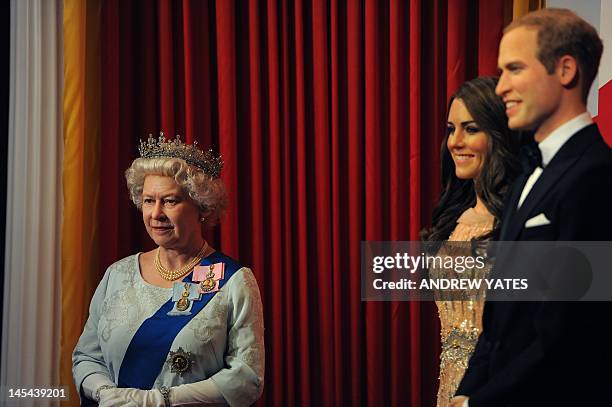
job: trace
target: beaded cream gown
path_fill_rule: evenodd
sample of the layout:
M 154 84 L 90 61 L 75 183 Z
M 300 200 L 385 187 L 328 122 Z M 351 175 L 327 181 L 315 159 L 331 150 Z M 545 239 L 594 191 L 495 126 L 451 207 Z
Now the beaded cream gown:
M 470 357 L 474 350 L 479 335 L 482 329 L 482 316 L 484 304 L 484 298 L 475 299 L 436 301 L 441 324 L 441 354 L 439 384 L 437 399 L 437 407 L 446 407 L 453 396 L 465 372 Z M 469 208 L 458 218 L 456 226 L 448 240 L 468 242 L 473 239 L 487 234 L 492 230 L 494 223 L 494 216 L 488 213 L 477 212 L 474 208 Z M 474 277 L 486 278 L 492 265 L 488 264 L 482 270 L 465 270 Z M 443 246 L 440 250 L 439 255 L 443 250 L 445 255 L 458 255 L 455 250 L 462 249 L 455 247 L 449 248 Z M 430 270 L 430 277 L 442 277 L 443 270 Z

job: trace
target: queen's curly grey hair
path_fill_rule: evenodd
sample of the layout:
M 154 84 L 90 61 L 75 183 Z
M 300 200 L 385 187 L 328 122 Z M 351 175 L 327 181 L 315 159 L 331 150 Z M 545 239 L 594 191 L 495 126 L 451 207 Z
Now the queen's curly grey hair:
M 125 173 L 127 184 L 131 199 L 138 209 L 142 211 L 142 195 L 145 178 L 149 175 L 156 175 L 172 177 L 183 190 L 199 207 L 203 212 L 207 213 L 206 223 L 212 226 L 219 221 L 227 206 L 227 193 L 221 179 L 211 177 L 198 167 L 189 164 L 184 160 L 177 158 L 158 157 L 160 158 L 139 158 L 135 159 Z

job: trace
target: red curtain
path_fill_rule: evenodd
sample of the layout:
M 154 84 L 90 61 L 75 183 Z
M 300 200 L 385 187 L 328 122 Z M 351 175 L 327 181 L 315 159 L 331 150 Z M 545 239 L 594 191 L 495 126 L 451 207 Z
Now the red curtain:
M 263 296 L 266 327 L 266 383 L 261 405 L 433 405 L 437 386 L 439 336 L 435 305 L 428 303 L 365 303 L 360 300 L 360 241 L 365 240 L 417 240 L 419 230 L 427 224 L 439 191 L 439 146 L 445 131 L 446 98 L 466 79 L 496 72 L 496 53 L 504 18 L 504 2 L 487 0 L 285 1 L 182 0 L 134 1 L 107 0 L 102 5 L 103 171 L 100 200 L 101 270 L 123 256 L 152 247 L 139 215 L 129 200 L 122 173 L 137 154 L 137 140 L 161 130 L 220 149 L 226 164 L 222 177 L 230 193 L 230 209 L 219 228 L 209 231 L 209 240 L 219 249 L 253 268 Z

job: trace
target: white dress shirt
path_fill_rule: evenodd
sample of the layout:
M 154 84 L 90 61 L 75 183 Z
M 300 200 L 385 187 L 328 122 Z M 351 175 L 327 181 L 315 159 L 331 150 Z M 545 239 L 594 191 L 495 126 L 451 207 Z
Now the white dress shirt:
M 561 148 L 571 137 L 581 130 L 589 125 L 593 122 L 589 113 L 584 112 L 559 127 L 552 132 L 542 142 L 537 143 L 542 155 L 542 164 L 545 168 Z M 528 179 L 521 194 L 517 208 L 519 209 L 543 171 L 542 167 L 536 167 Z

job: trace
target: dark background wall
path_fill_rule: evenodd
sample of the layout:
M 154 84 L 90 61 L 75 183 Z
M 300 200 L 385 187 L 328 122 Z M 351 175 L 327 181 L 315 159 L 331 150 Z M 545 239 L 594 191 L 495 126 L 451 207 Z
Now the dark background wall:
M 0 191 L 6 191 L 7 167 L 8 133 L 8 116 L 9 88 L 10 40 L 10 5 L 9 1 L 0 2 L 0 55 L 3 55 L 0 59 L 0 101 Z M 0 199 L 0 307 L 0 316 L 2 315 L 3 307 L 4 279 L 5 243 L 6 215 L 6 193 L 4 193 Z M 2 327 L 0 323 L 0 334 L 1 336 Z

